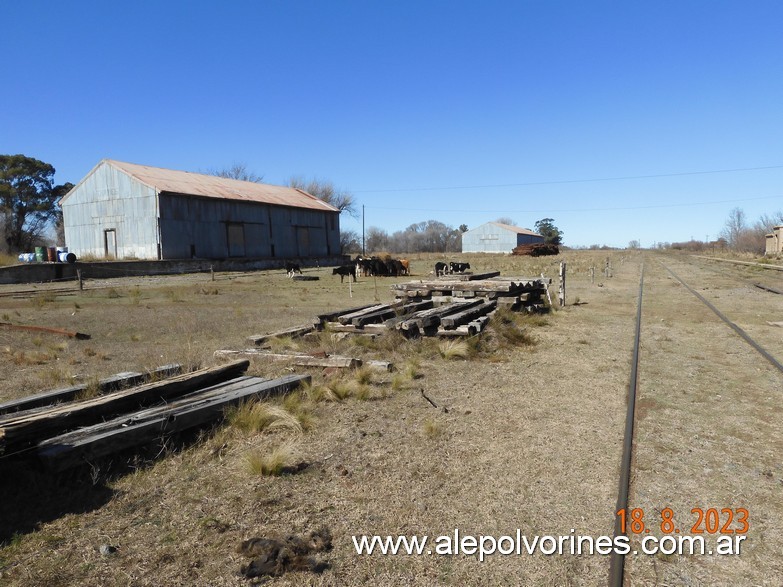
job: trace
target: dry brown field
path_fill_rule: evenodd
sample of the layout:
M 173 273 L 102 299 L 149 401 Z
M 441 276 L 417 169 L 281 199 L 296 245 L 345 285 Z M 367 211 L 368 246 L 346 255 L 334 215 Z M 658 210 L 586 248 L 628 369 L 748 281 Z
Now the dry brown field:
M 313 386 L 275 405 L 289 415 L 260 432 L 246 431 L 238 418 L 193 437 L 173 439 L 53 476 L 9 458 L 0 459 L 0 585 L 604 585 L 609 581 L 608 555 L 493 554 L 480 561 L 477 555 L 357 555 L 352 536 L 472 535 L 613 535 L 640 270 L 644 261 L 645 280 L 634 466 L 629 507 L 642 509 L 653 535 L 660 535 L 661 511 L 669 506 L 684 534 L 690 534 L 693 508 L 748 509 L 749 528 L 739 556 L 628 555 L 625 574 L 629 585 L 777 585 L 783 575 L 783 499 L 781 396 L 783 377 L 664 270 L 666 264 L 783 362 L 782 329 L 766 323 L 783 320 L 783 297 L 752 286 L 757 281 L 783 290 L 782 273 L 682 256 L 625 251 L 571 251 L 557 257 L 536 259 L 488 255 L 454 255 L 450 260 L 468 260 L 475 272 L 497 269 L 504 275 L 556 278 L 559 261 L 568 262 L 567 306 L 548 315 L 507 317 L 464 345 L 448 345 L 437 339 L 406 340 L 393 334 L 372 340 L 323 333 L 311 340 L 280 340 L 276 349 L 305 348 L 394 362 L 394 373 L 353 372 L 328 376 L 318 369 L 295 368 L 313 376 Z M 214 350 L 246 348 L 246 337 L 300 324 L 320 313 L 393 298 L 390 283 L 426 277 L 439 256 L 413 255 L 411 278 L 362 278 L 350 288 L 327 268 L 306 268 L 318 281 L 292 282 L 282 271 L 138 278 L 86 281 L 85 290 L 60 291 L 64 285 L 0 286 L 0 322 L 56 327 L 91 334 L 88 340 L 0 329 L 0 401 L 117 373 L 179 362 L 189 369 L 216 364 Z M 296 570 L 280 577 L 248 580 L 238 573 L 245 560 L 235 549 L 247 538 L 306 534 L 321 527 L 332 532 L 333 550 L 315 555 L 329 567 L 320 574 Z M 260 474 L 258 464 L 275 452 L 297 471 L 279 475 Z M 291 368 L 252 361 L 249 373 L 270 377 L 288 373 Z M 614 270 L 611 279 L 601 273 L 608 258 Z M 101 554 L 100 545 L 116 546 L 114 554 Z

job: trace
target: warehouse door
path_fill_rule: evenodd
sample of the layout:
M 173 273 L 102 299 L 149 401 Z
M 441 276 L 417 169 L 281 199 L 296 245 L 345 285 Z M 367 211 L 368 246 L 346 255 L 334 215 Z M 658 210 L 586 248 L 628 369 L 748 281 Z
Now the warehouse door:
M 310 232 L 308 227 L 297 227 L 297 238 L 298 256 L 303 257 L 310 256 Z
M 244 225 L 240 223 L 227 223 L 227 230 L 228 252 L 229 257 L 245 257 L 245 248 Z
M 105 258 L 110 259 L 116 259 L 117 255 L 116 229 L 108 229 L 104 231 Z

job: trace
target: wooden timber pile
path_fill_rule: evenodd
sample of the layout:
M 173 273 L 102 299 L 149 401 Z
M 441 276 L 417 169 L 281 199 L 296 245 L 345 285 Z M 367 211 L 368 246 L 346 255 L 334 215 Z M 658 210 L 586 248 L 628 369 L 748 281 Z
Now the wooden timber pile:
M 526 255 L 536 257 L 550 255 L 559 255 L 559 247 L 556 245 L 548 243 L 532 243 L 517 246 L 512 251 L 512 255 Z
M 505 307 L 512 310 L 521 310 L 531 312 L 546 311 L 547 307 L 544 301 L 547 297 L 548 289 L 551 279 L 542 277 L 538 278 L 508 277 L 493 276 L 489 278 L 471 279 L 466 281 L 455 279 L 439 279 L 415 281 L 395 284 L 391 286 L 395 293 L 398 301 L 418 301 L 431 300 L 436 304 L 479 298 L 486 300 L 495 300 L 499 307 Z
M 65 401 L 61 403 L 17 411 L 0 416 L 0 452 L 8 455 L 35 456 L 50 470 L 62 470 L 117 451 L 153 442 L 163 437 L 209 423 L 222 417 L 226 407 L 236 405 L 253 397 L 260 398 L 287 393 L 309 380 L 309 376 L 289 376 L 273 380 L 243 376 L 250 362 L 243 360 L 110 392 L 90 399 Z

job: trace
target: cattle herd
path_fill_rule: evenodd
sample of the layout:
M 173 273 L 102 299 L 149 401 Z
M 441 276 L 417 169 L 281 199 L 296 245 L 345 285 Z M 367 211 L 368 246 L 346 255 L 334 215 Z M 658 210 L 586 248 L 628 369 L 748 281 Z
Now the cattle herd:
M 368 257 L 358 256 L 349 264 L 338 266 L 333 269 L 333 275 L 339 275 L 342 283 L 346 276 L 352 277 L 355 282 L 360 274 L 364 277 L 379 276 L 393 276 L 393 277 L 410 275 L 410 264 L 408 259 L 396 259 L 389 256 L 383 257 Z M 458 273 L 460 274 L 471 268 L 469 263 L 454 262 L 436 262 L 434 270 L 434 275 L 439 276 Z M 288 277 L 292 277 L 296 273 L 301 274 L 300 264 L 286 262 L 285 266 Z
M 444 262 L 438 262 L 435 266 L 435 275 L 439 277 L 447 274 L 464 273 L 468 269 L 470 269 L 470 263 L 455 262 L 451 262 L 448 264 Z

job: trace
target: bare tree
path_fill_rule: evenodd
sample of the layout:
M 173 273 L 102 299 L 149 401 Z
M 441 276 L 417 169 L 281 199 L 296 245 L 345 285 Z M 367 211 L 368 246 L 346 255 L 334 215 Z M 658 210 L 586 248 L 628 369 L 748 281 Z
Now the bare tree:
M 515 222 L 512 218 L 508 217 L 501 217 L 497 219 L 494 222 L 511 226 L 516 226 Z
M 290 178 L 288 183 L 290 187 L 300 189 L 318 198 L 333 206 L 342 212 L 346 212 L 354 218 L 358 218 L 357 204 L 354 195 L 346 190 L 336 188 L 331 181 L 317 179 L 317 178 L 307 181 L 303 177 L 295 176 Z
M 368 253 L 373 252 L 378 252 L 387 251 L 389 244 L 389 235 L 385 230 L 375 227 L 371 227 L 367 229 L 366 238 L 365 249 Z
M 739 247 L 743 232 L 747 230 L 746 216 L 742 209 L 737 207 L 731 210 L 722 230 L 719 235 L 728 242 L 730 248 L 738 249 Z
M 361 242 L 359 234 L 352 230 L 341 230 L 340 235 L 340 245 L 342 254 L 353 254 L 361 252 Z
M 210 175 L 226 178 L 257 183 L 262 183 L 264 177 L 255 174 L 247 169 L 247 164 L 235 162 L 230 166 L 222 169 L 209 171 Z

